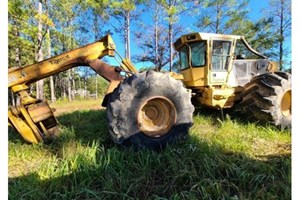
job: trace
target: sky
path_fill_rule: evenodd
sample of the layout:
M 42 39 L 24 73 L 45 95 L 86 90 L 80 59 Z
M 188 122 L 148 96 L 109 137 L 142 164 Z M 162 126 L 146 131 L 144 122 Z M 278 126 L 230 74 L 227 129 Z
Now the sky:
M 150 67 L 154 64 L 150 62 L 142 62 L 138 63 L 133 60 L 134 55 L 140 54 L 143 50 L 138 47 L 134 37 L 134 31 L 140 28 L 133 20 L 131 23 L 131 32 L 130 36 L 131 40 L 131 59 L 136 68 L 140 69 L 142 67 Z M 262 17 L 262 10 L 268 6 L 268 0 L 250 0 L 248 5 L 249 13 L 249 18 L 254 22 Z M 194 25 L 196 22 L 196 17 L 189 15 L 185 15 L 180 17 L 179 24 L 184 24 L 188 23 L 189 29 L 183 30 L 182 35 L 187 34 L 193 32 L 202 32 L 204 31 Z M 116 45 L 117 50 L 123 58 L 125 57 L 124 48 L 124 44 L 123 39 L 120 34 L 116 33 L 112 27 L 108 30 L 113 32 L 112 37 Z M 137 7 L 137 12 L 141 12 L 143 13 L 140 17 L 145 24 L 153 23 L 152 21 L 152 17 L 150 12 L 143 12 L 141 7 Z M 116 66 L 120 64 L 113 58 L 106 57 L 105 61 L 112 65 Z M 94 35 L 93 37 L 92 35 L 87 43 L 91 43 L 95 41 Z M 120 24 L 117 22 L 112 21 L 109 23 L 116 23 L 113 25 L 117 26 Z M 174 38 L 175 42 L 177 38 Z M 90 25 L 93 26 L 93 24 Z M 183 26 L 186 27 L 188 26 Z
M 268 5 L 268 0 L 250 0 L 249 2 L 249 6 L 248 6 L 250 11 L 249 16 L 251 20 L 256 21 L 261 17 L 262 9 L 266 8 Z M 196 17 L 188 16 L 184 16 L 180 18 L 179 23 L 183 24 L 188 22 L 191 29 L 183 32 L 182 35 L 190 33 L 191 30 L 196 32 L 201 32 L 201 29 L 194 26 L 193 25 L 196 21 Z M 116 44 L 118 52 L 124 57 L 124 47 L 123 40 L 122 38 L 117 35 L 119 34 L 113 33 L 113 38 Z M 134 36 L 131 32 L 131 55 L 139 54 L 141 50 L 138 47 L 134 41 Z M 145 12 L 142 17 L 142 18 L 145 22 L 146 23 L 150 21 L 151 17 L 149 13 Z M 143 63 L 133 63 L 135 64 L 138 69 L 142 66 L 152 66 L 152 64 L 150 63 L 145 62 Z M 136 27 L 134 23 L 133 22 L 132 27 L 132 31 L 140 27 Z M 112 60 L 109 61 L 113 62 L 110 64 L 118 64 Z M 176 40 L 176 38 L 173 39 Z

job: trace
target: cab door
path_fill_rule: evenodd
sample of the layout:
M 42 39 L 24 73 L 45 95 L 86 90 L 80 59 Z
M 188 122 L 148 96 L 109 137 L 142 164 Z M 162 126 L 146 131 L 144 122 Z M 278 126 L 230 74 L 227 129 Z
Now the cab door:
M 181 72 L 184 78 L 184 82 L 186 86 L 190 86 L 192 87 L 199 86 L 203 86 L 207 83 L 206 78 L 207 73 L 204 72 L 206 72 L 207 60 L 207 54 L 206 56 L 207 48 L 207 41 L 199 41 L 195 42 L 188 43 L 183 47 L 179 50 L 179 51 L 181 67 Z
M 232 42 L 234 41 L 228 40 L 212 40 L 211 57 L 211 61 L 210 70 L 211 68 L 210 75 L 210 84 L 215 85 L 219 84 L 223 84 L 227 82 L 228 72 L 229 66 L 231 59 L 231 52 Z

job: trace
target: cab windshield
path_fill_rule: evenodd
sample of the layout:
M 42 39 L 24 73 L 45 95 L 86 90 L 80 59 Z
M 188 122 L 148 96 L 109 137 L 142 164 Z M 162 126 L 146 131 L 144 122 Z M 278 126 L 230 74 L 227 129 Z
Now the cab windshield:
M 206 65 L 206 41 L 202 41 L 200 42 L 188 43 L 179 50 L 180 60 L 180 65 L 181 69 L 185 69 L 189 67 L 190 67 L 189 62 L 189 51 L 191 55 L 190 56 L 191 67 L 202 67 Z

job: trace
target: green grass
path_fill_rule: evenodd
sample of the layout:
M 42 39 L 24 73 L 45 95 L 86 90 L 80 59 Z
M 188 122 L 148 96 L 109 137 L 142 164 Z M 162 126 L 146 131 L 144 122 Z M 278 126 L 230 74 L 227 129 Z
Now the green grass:
M 52 105 L 60 112 L 58 119 L 62 127 L 62 131 L 60 137 L 50 145 L 41 144 L 35 145 L 26 144 L 14 131 L 9 130 L 9 199 L 167 199 L 263 199 L 291 199 L 291 134 L 288 130 L 280 131 L 271 126 L 260 126 L 254 123 L 249 123 L 227 117 L 224 121 L 220 121 L 216 112 L 209 113 L 204 111 L 194 116 L 194 124 L 187 139 L 169 147 L 160 153 L 147 150 L 135 150 L 118 146 L 111 141 L 107 129 L 105 109 L 95 109 L 95 101 L 80 102 L 60 103 Z M 81 110 L 61 114 L 60 109 L 66 110 L 68 105 L 70 110 L 77 105 Z

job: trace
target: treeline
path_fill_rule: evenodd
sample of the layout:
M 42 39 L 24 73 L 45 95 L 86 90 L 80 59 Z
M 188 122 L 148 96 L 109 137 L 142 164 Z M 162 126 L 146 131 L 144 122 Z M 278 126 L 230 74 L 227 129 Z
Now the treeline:
M 59 54 L 94 41 L 109 33 L 121 39 L 122 43 L 116 46 L 124 45 L 124 57 L 132 59 L 134 63 L 149 62 L 159 70 L 163 69 L 168 70 L 176 64 L 176 55 L 171 45 L 180 35 L 192 32 L 206 32 L 244 35 L 249 42 L 254 48 L 280 63 L 281 70 L 290 68 L 289 44 L 291 31 L 291 2 L 287 0 L 268 0 L 268 7 L 261 11 L 261 16 L 256 20 L 251 19 L 251 9 L 247 0 L 114 0 L 8 0 L 9 40 L 9 67 L 28 65 Z M 77 97 L 85 98 L 85 97 L 102 95 L 108 83 L 88 68 L 78 67 L 40 81 L 31 86 L 31 92 L 39 98 L 47 98 L 53 101 L 64 98 L 71 100 Z M 138 53 L 131 54 L 132 44 L 137 47 Z

